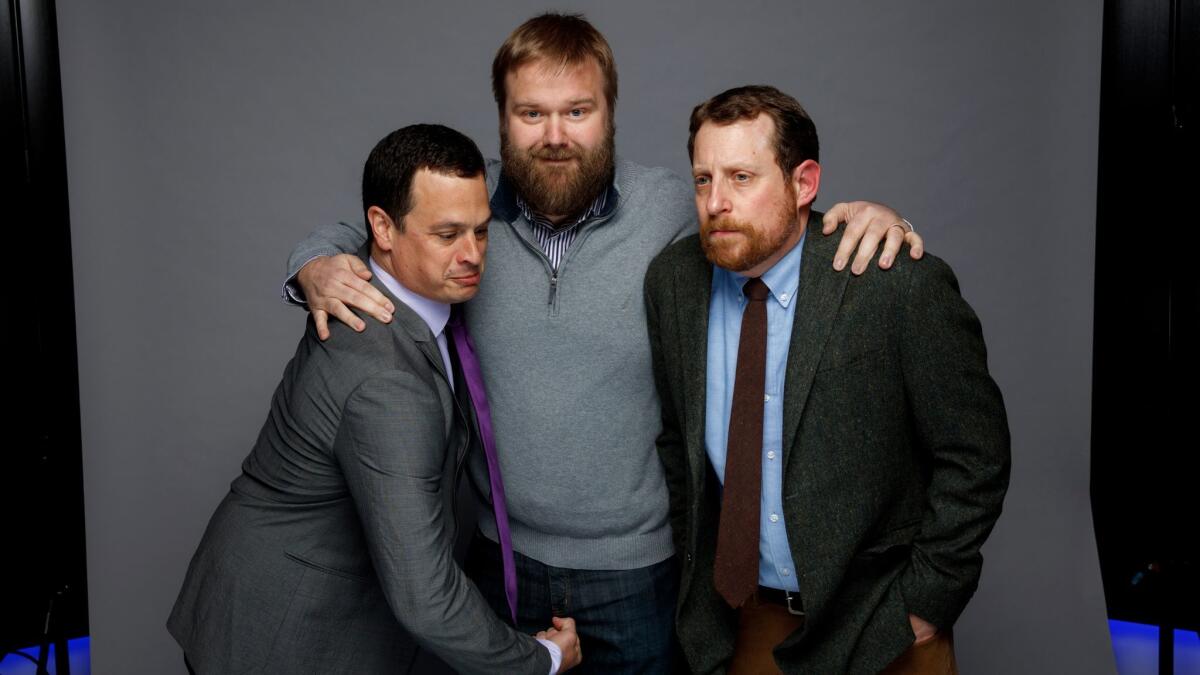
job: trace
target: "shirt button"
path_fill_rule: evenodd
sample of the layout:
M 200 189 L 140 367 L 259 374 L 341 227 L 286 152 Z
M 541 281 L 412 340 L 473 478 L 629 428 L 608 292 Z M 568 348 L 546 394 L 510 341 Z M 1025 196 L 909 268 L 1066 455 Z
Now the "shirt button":
M 790 576 L 790 570 L 787 568 L 783 568 L 781 571 L 782 575 L 786 577 L 786 576 Z
M 767 456 L 768 460 L 773 460 L 777 457 L 775 451 L 768 451 Z
M 771 514 L 769 517 L 770 522 L 774 523 L 778 522 L 779 518 L 780 517 L 776 514 Z
M 786 302 L 789 298 L 789 294 L 785 293 L 784 293 L 780 295 L 781 302 L 782 301 Z
M 771 398 L 769 394 L 765 394 L 767 395 L 764 395 L 764 402 L 768 402 L 772 399 Z

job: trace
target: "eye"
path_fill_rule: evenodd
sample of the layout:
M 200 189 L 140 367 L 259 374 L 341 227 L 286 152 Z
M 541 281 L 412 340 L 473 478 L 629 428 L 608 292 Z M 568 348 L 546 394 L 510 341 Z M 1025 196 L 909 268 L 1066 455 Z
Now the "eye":
M 585 110 L 578 108 L 570 110 L 569 115 L 574 118 L 581 118 L 585 115 Z
M 523 111 L 522 115 L 525 119 L 532 120 L 538 119 L 540 116 L 540 112 L 533 110 Z
M 743 172 L 739 172 L 735 173 L 733 177 L 736 182 L 744 183 L 750 181 L 750 175 Z
M 709 176 L 694 176 L 694 183 L 695 187 L 699 188 L 708 186 L 710 182 Z
M 475 235 L 477 239 L 486 239 L 488 232 L 488 227 L 482 227 L 475 230 Z
M 436 236 L 443 241 L 448 242 L 453 241 L 456 237 L 458 233 L 452 232 L 446 233 L 438 233 Z

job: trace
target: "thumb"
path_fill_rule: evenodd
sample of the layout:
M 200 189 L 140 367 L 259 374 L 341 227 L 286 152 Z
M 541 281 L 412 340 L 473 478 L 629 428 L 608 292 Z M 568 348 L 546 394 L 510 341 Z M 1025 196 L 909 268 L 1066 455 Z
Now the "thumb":
M 826 235 L 832 234 L 836 229 L 839 223 L 849 221 L 851 215 L 851 208 L 848 203 L 840 202 L 833 205 L 824 215 L 822 233 Z
M 363 280 L 371 280 L 372 274 L 367 265 L 362 260 L 356 256 L 352 256 L 350 259 L 350 268 L 353 273 Z

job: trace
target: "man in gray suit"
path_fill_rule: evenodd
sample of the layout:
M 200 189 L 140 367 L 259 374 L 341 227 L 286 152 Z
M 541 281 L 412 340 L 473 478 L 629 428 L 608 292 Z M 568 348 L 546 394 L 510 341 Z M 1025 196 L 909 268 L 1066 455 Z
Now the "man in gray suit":
M 421 649 L 428 649 L 461 673 L 554 673 L 579 663 L 580 655 L 573 620 L 561 619 L 536 639 L 505 626 L 454 560 L 456 483 L 468 452 L 479 452 L 480 435 L 471 401 L 475 393 L 462 336 L 447 336 L 451 305 L 475 296 L 483 269 L 490 215 L 481 154 L 471 140 L 445 126 L 415 125 L 393 132 L 374 148 L 363 172 L 363 201 L 372 236 L 367 246 L 375 288 L 395 304 L 395 320 L 389 325 L 373 323 L 360 334 L 338 324 L 339 340 L 321 341 L 311 320 L 272 400 L 269 416 L 229 493 L 218 508 L 193 559 L 168 624 L 194 673 L 407 673 Z
M 961 295 L 949 266 L 931 255 L 915 261 L 901 255 L 887 274 L 869 268 L 860 276 L 837 275 L 829 267 L 837 252 L 830 239 L 805 233 L 822 216 L 811 209 L 821 177 L 816 128 L 798 102 L 772 87 L 750 86 L 725 91 L 692 112 L 689 146 L 701 232 L 670 246 L 651 263 L 645 281 L 645 307 L 664 425 L 657 442 L 670 494 L 671 522 L 682 570 L 676 629 L 690 668 L 697 673 L 866 673 L 951 675 L 956 669 L 949 631 L 975 590 L 983 563 L 979 550 L 999 514 L 1009 475 L 1009 436 L 1001 394 L 988 372 L 980 323 Z

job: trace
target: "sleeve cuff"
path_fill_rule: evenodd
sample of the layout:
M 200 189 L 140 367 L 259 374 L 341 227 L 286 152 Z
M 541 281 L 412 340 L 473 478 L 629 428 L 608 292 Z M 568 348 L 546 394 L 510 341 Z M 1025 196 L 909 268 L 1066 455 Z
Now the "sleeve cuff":
M 297 272 L 286 279 L 283 288 L 282 296 L 285 303 L 291 305 L 306 307 L 307 301 L 303 292 L 298 283 L 297 278 L 299 270 L 313 260 L 320 257 L 326 257 L 323 253 L 309 258 L 302 264 L 297 267 Z
M 546 639 L 537 638 L 537 641 L 543 645 L 550 653 L 551 665 L 549 675 L 556 675 L 559 671 L 562 660 L 562 654 L 560 648 L 554 643 Z

